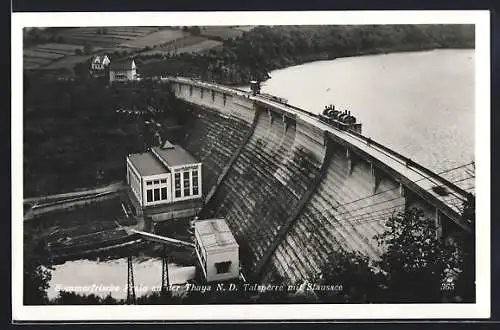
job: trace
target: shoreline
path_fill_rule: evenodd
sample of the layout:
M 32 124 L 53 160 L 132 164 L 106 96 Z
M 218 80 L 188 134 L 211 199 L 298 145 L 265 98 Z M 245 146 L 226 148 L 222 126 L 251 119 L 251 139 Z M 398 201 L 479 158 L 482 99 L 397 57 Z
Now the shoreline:
M 342 58 L 346 58 L 377 55 L 399 53 L 424 52 L 438 50 L 459 50 L 470 49 L 475 50 L 475 47 L 467 46 L 457 47 L 441 47 L 423 48 L 377 49 L 365 51 L 346 52 L 346 54 L 340 55 L 333 55 L 326 52 L 304 55 L 305 60 L 299 60 L 297 61 L 291 60 L 292 63 L 283 66 L 279 65 L 275 66 L 266 72 L 261 71 L 257 74 L 262 76 L 267 74 L 268 78 L 260 80 L 263 82 L 270 79 L 269 74 L 272 71 L 279 70 L 319 61 L 329 61 Z M 33 76 L 43 75 L 45 71 L 50 72 L 54 72 L 62 69 L 40 69 L 33 69 L 35 70 L 27 69 L 24 72 Z M 166 61 L 158 58 L 151 58 L 149 59 L 142 59 L 145 65 L 150 65 L 160 63 Z M 241 81 L 236 82 L 234 81 L 220 81 L 221 84 L 233 87 L 234 86 L 241 86 Z M 137 54 L 134 58 L 140 59 L 142 58 L 141 54 Z M 239 66 L 240 71 L 244 71 L 247 67 Z M 176 61 L 180 59 L 179 55 L 176 59 Z M 192 65 L 192 68 L 196 68 L 196 65 Z M 221 58 L 217 58 L 216 60 L 221 60 Z
M 261 80 L 262 83 L 272 78 L 271 72 L 281 70 L 287 69 L 292 67 L 304 65 L 309 64 L 316 62 L 324 62 L 331 61 L 339 59 L 382 55 L 386 55 L 402 53 L 415 53 L 436 51 L 443 50 L 475 50 L 475 47 L 469 47 L 465 46 L 463 47 L 437 47 L 417 49 L 412 48 L 410 49 L 377 49 L 375 50 L 358 52 L 350 54 L 348 53 L 344 55 L 338 56 L 334 56 L 329 54 L 323 53 L 318 53 L 310 57 L 315 59 L 302 61 L 298 61 L 294 64 L 285 66 L 278 66 L 266 72 L 268 78 Z M 248 84 L 234 83 L 226 84 L 228 83 L 224 84 L 231 87 L 248 87 Z

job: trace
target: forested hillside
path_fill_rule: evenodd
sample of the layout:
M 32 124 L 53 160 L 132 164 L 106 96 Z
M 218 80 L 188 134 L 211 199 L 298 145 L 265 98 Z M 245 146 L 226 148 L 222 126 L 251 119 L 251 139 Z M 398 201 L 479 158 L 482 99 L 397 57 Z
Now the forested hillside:
M 130 115 L 116 113 L 114 109 L 145 110 L 149 104 L 163 110 L 165 115 L 172 117 L 172 110 L 184 111 L 178 106 L 172 106 L 167 86 L 155 93 L 152 86 L 145 84 L 128 89 L 124 88 L 106 87 L 102 82 L 95 80 L 53 81 L 46 79 L 30 79 L 28 84 L 25 76 L 24 103 L 23 154 L 24 196 L 28 197 L 72 191 L 78 188 L 87 188 L 125 178 L 125 159 L 128 154 L 143 150 L 144 143 L 149 143 L 152 138 L 144 124 L 144 116 Z
M 330 26 L 259 26 L 237 38 L 226 40 L 221 50 L 200 54 L 184 54 L 169 57 L 156 61 L 150 61 L 151 58 L 138 57 L 142 72 L 145 76 L 158 75 L 170 75 L 197 76 L 202 79 L 213 80 L 228 84 L 236 84 L 247 83 L 251 78 L 266 79 L 268 71 L 310 61 L 368 54 L 403 51 L 423 50 L 439 48 L 474 48 L 475 44 L 474 25 L 354 25 Z

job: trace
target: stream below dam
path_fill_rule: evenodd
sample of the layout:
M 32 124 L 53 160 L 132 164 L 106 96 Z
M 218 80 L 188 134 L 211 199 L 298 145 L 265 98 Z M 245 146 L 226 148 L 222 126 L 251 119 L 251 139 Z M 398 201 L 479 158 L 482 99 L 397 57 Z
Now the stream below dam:
M 116 299 L 127 299 L 127 258 L 116 259 L 103 261 L 89 260 L 78 260 L 65 262 L 64 264 L 53 266 L 52 277 L 47 293 L 50 300 L 56 298 L 61 290 L 74 292 L 80 294 L 94 294 L 99 297 L 104 298 L 109 294 Z M 143 257 L 135 257 L 133 261 L 134 280 L 136 295 L 138 297 L 157 291 L 161 288 L 162 265 L 162 260 L 157 258 Z M 181 266 L 174 263 L 169 263 L 168 267 L 169 279 L 171 285 L 185 283 L 195 276 L 195 266 Z

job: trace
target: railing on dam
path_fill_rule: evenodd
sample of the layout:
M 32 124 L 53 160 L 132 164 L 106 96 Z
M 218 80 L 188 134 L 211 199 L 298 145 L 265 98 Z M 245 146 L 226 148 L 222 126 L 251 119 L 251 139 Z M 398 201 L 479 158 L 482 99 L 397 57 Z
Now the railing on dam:
M 425 167 L 389 148 L 361 134 L 348 130 L 342 130 L 320 121 L 318 115 L 286 103 L 271 99 L 233 88 L 187 78 L 175 77 L 166 77 L 163 81 L 191 85 L 197 87 L 214 90 L 228 95 L 237 96 L 253 101 L 255 105 L 272 109 L 318 128 L 324 132 L 331 138 L 351 149 L 363 154 L 369 161 L 380 165 L 398 181 L 414 190 L 433 205 L 457 222 L 461 221 L 461 207 L 456 205 L 475 197 L 473 195 Z M 432 189 L 437 187 L 446 187 L 449 195 L 442 195 Z M 471 224 L 459 223 L 464 229 Z M 458 204 L 451 201 L 459 200 Z

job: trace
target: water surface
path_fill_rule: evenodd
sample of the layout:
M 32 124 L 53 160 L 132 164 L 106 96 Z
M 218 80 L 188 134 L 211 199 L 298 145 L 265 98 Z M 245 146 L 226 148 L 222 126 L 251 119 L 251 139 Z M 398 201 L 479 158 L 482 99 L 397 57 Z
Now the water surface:
M 47 292 L 49 299 L 57 297 L 60 290 L 72 291 L 77 293 L 88 294 L 92 293 L 100 297 L 106 297 L 109 293 L 113 298 L 120 299 L 126 299 L 127 295 L 127 258 L 123 258 L 114 260 L 102 261 L 79 260 L 73 261 L 69 261 L 63 264 L 54 266 L 49 288 Z M 145 295 L 161 288 L 162 264 L 161 259 L 147 258 L 134 258 L 133 263 L 134 279 L 137 297 Z M 170 263 L 168 268 L 170 284 L 182 284 L 194 277 L 195 271 L 195 266 L 183 267 Z

